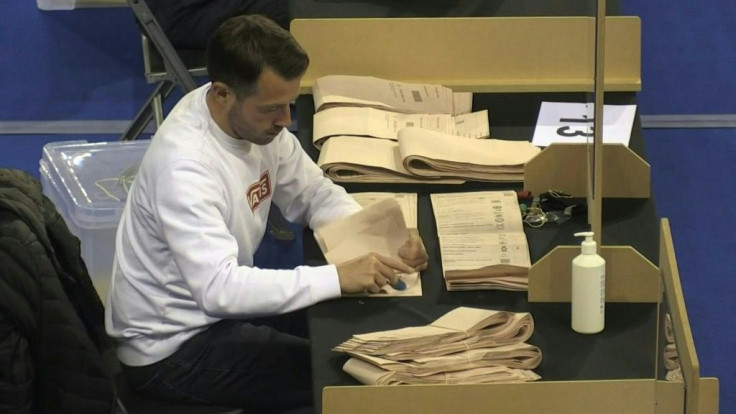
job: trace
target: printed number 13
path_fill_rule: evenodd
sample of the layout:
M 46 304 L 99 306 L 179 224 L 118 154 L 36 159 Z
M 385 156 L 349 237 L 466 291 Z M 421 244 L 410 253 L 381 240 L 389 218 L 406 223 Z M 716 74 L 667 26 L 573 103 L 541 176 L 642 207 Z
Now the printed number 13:
M 574 129 L 569 126 L 563 126 L 557 129 L 557 135 L 565 137 L 571 137 L 580 136 L 591 137 L 594 135 L 593 130 L 593 126 L 589 124 L 588 128 L 589 132 L 585 132 L 584 130 L 578 130 Z M 587 116 L 583 115 L 583 119 L 565 118 L 560 118 L 560 123 L 582 123 L 587 124 L 593 122 L 593 119 L 587 119 Z

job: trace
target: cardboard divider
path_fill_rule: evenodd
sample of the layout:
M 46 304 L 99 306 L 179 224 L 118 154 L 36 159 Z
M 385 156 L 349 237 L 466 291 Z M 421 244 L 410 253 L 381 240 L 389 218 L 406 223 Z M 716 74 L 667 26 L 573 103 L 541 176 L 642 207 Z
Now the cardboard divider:
M 606 261 L 606 302 L 629 302 L 658 303 L 661 297 L 658 281 L 659 269 L 633 248 L 629 246 L 601 246 L 600 254 Z M 574 257 L 580 254 L 580 246 L 557 246 L 546 255 L 533 264 L 529 271 L 529 277 L 528 298 L 529 302 L 571 302 L 571 264 Z
M 654 413 L 656 382 L 652 379 L 635 380 L 569 381 L 555 381 L 522 383 L 455 385 L 360 386 L 326 387 L 323 391 L 323 414 L 415 413 L 434 414 L 460 412 L 468 414 L 544 413 L 549 414 L 589 413 L 606 414 L 635 413 Z
M 337 74 L 371 76 L 405 82 L 442 84 L 456 91 L 489 92 L 591 92 L 594 84 L 595 17 L 484 17 L 462 18 L 376 18 L 296 19 L 291 22 L 290 31 L 310 56 L 310 66 L 302 81 L 301 93 L 310 93 L 314 80 L 322 76 Z M 605 90 L 610 91 L 637 91 L 641 89 L 641 20 L 636 16 L 608 16 L 606 20 L 606 37 Z
M 588 162 L 587 153 L 589 149 L 588 144 L 575 144 L 553 143 L 532 159 L 526 163 L 524 170 L 524 188 L 534 194 L 540 194 L 552 189 L 557 190 L 576 197 L 586 197 L 588 173 L 587 168 Z M 602 181 L 603 197 L 622 198 L 649 198 L 651 194 L 651 186 L 650 165 L 629 148 L 621 144 L 603 144 L 603 174 Z
M 718 380 L 714 378 L 703 382 L 700 376 L 700 368 L 684 300 L 676 259 L 674 245 L 668 219 L 661 219 L 659 260 L 665 295 L 672 322 L 676 346 L 685 386 L 685 414 L 708 413 L 718 412 Z M 705 388 L 701 394 L 701 383 Z
M 657 395 L 656 400 L 656 414 L 686 413 L 687 414 L 719 414 L 719 382 L 718 378 L 708 377 L 700 377 L 698 381 L 699 394 L 697 399 L 697 403 L 692 404 L 698 411 L 685 410 L 686 402 L 686 388 L 682 381 L 657 381 L 656 390 Z

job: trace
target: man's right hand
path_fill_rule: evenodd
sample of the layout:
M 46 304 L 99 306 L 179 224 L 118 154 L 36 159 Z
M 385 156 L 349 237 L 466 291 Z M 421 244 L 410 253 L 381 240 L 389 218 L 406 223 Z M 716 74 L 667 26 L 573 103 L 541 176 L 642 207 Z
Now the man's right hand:
M 371 253 L 352 260 L 341 263 L 336 266 L 338 274 L 341 291 L 345 294 L 367 292 L 376 293 L 387 284 L 394 286 L 398 280 L 398 273 L 414 273 L 416 270 L 400 260 L 380 255 L 376 253 Z

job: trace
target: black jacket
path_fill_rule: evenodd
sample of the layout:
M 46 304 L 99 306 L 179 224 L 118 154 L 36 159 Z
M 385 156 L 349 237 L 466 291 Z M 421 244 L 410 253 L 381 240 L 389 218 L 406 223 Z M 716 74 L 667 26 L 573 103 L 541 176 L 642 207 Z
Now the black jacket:
M 111 413 L 116 400 L 113 376 L 114 345 L 104 332 L 104 309 L 82 260 L 79 240 L 73 235 L 51 201 L 42 195 L 40 183 L 33 176 L 18 170 L 0 169 L 0 413 Z

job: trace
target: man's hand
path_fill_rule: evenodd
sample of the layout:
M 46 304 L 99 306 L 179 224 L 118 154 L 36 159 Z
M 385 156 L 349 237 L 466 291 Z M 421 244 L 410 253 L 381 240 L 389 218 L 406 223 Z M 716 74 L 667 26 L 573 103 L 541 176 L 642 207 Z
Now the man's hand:
M 427 266 L 428 258 L 425 247 L 417 229 L 413 228 L 409 228 L 409 240 L 399 249 L 398 254 L 402 261 L 416 270 L 413 271 L 421 271 L 426 270 Z
M 382 287 L 388 284 L 394 286 L 398 280 L 397 272 L 404 273 L 414 273 L 415 269 L 399 260 L 387 257 L 375 253 L 371 253 L 337 265 L 337 269 L 340 286 L 342 293 L 357 293 L 368 292 L 375 293 L 379 292 Z

